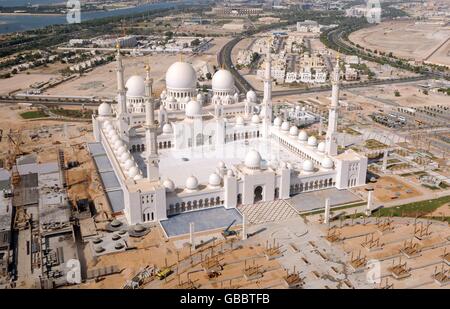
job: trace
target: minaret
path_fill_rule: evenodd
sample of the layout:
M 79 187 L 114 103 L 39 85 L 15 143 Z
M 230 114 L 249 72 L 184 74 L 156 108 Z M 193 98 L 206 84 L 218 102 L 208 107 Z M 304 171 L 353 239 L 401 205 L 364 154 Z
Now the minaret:
M 147 175 L 148 181 L 155 181 L 159 180 L 159 161 L 157 143 L 157 125 L 155 125 L 154 106 L 152 95 L 152 85 L 153 81 L 150 77 L 150 67 L 146 66 L 145 93 L 145 99 L 146 121 L 145 128 L 146 132 L 145 136 L 146 144 Z
M 328 125 L 326 137 L 326 153 L 331 156 L 337 155 L 337 131 L 339 96 L 339 88 L 340 70 L 340 66 L 339 55 L 336 60 L 336 65 L 331 75 L 332 90 L 331 105 L 329 109 Z
M 215 109 L 214 113 L 216 125 L 216 140 L 215 140 L 217 148 L 218 150 L 225 142 L 225 124 L 223 114 L 223 107 L 222 103 L 220 103 L 215 105 Z
M 117 69 L 116 67 L 117 75 L 117 85 L 118 93 L 117 97 L 118 105 L 118 110 L 117 114 L 119 135 L 121 139 L 127 142 L 129 141 L 128 133 L 129 119 L 126 103 L 126 90 L 124 80 L 124 68 L 122 62 L 122 57 L 120 51 L 120 45 L 118 44 L 116 45 L 117 53 L 116 57 Z
M 272 122 L 272 87 L 271 66 L 271 62 L 270 43 L 268 49 L 266 59 L 266 63 L 264 79 L 264 91 L 263 104 L 265 111 L 265 115 L 263 119 L 263 136 L 267 138 L 269 135 L 269 127 Z

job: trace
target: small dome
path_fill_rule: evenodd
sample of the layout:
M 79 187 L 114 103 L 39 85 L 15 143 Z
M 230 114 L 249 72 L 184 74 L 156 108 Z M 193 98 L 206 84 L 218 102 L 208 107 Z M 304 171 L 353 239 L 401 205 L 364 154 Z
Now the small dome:
M 219 161 L 217 165 L 218 168 L 221 169 L 227 168 L 226 167 L 226 166 L 224 162 L 223 161 Z
M 284 131 L 289 131 L 290 127 L 289 122 L 285 121 L 284 121 L 281 126 L 281 130 Z
M 306 131 L 302 130 L 302 132 L 301 130 L 298 136 L 298 139 L 303 142 L 306 142 L 308 139 L 308 133 L 307 135 Z
M 117 154 L 119 158 L 125 153 L 126 153 L 127 149 L 125 146 L 122 146 L 117 149 Z
M 172 103 L 172 104 L 177 102 L 175 98 L 173 96 L 169 96 L 166 100 L 167 103 Z
M 244 120 L 242 116 L 237 116 L 236 119 L 236 125 L 242 125 L 244 124 Z
M 110 225 L 115 228 L 117 228 L 121 226 L 122 226 L 122 222 L 116 219 L 113 219 L 115 220 L 111 221 Z
M 313 147 L 317 146 L 317 138 L 314 136 L 310 136 L 308 139 L 308 144 L 309 146 L 313 146 Z
M 172 134 L 173 132 L 172 126 L 168 123 L 165 123 L 163 126 L 162 130 L 164 134 Z
M 144 179 L 142 178 L 144 177 L 140 174 L 137 175 L 133 178 L 135 181 L 140 180 Z
M 259 114 L 260 118 L 265 118 L 267 113 L 266 114 L 266 110 L 265 106 L 262 106 Z
M 252 103 L 256 103 L 257 99 L 257 97 L 256 93 L 252 90 L 251 90 L 247 92 L 246 97 L 247 101 Z
M 113 135 L 117 134 L 113 127 L 111 126 L 110 126 L 106 129 L 106 133 L 107 137 L 111 138 Z
M 198 93 L 196 98 L 198 102 L 203 102 L 204 99 L 203 94 L 199 93 Z
M 255 115 L 252 116 L 251 121 L 253 124 L 259 124 L 260 122 L 260 118 L 259 116 L 255 114 Z
M 128 151 L 124 153 L 120 156 L 120 161 L 124 163 L 129 159 L 131 158 L 131 155 Z
M 196 101 L 190 101 L 186 106 L 185 111 L 185 115 L 188 117 L 193 117 L 200 116 L 201 114 L 201 105 Z
M 282 123 L 282 119 L 280 117 L 276 117 L 274 121 L 274 126 L 279 127 L 280 127 Z
M 173 192 L 175 190 L 175 186 L 174 182 L 170 179 L 166 179 L 163 183 L 163 186 L 166 188 L 166 192 Z
M 291 126 L 290 131 L 289 129 L 289 134 L 294 137 L 297 137 L 299 131 L 297 127 L 295 126 Z
M 303 163 L 302 167 L 303 171 L 308 172 L 313 172 L 314 170 L 314 165 L 312 161 L 310 160 L 305 160 Z
M 220 186 L 221 182 L 221 177 L 216 173 L 212 173 L 209 177 L 209 185 L 215 187 Z
M 279 162 L 275 159 L 273 161 L 272 159 L 269 163 L 269 165 L 273 168 L 277 168 L 279 166 Z
M 112 124 L 108 123 L 104 128 L 106 133 L 114 132 L 114 126 L 113 128 Z
M 334 164 L 334 163 L 331 158 L 327 157 L 326 157 L 322 160 L 321 164 L 323 168 L 328 169 L 329 169 L 333 168 Z
M 110 121 L 109 120 L 105 120 L 107 121 L 104 121 L 102 126 L 104 130 L 105 129 L 106 130 L 108 126 L 112 126 Z
M 98 112 L 99 116 L 103 117 L 107 117 L 111 115 L 112 114 L 112 110 L 110 104 L 103 102 L 105 103 L 101 103 L 98 108 Z
M 229 169 L 227 172 L 227 176 L 230 177 L 234 177 L 234 173 L 233 170 Z
M 214 75 L 212 79 L 212 90 L 215 91 L 230 91 L 234 90 L 234 80 L 233 76 L 228 70 L 220 69 Z
M 196 190 L 198 186 L 198 181 L 196 177 L 194 176 L 189 176 L 186 180 L 186 189 L 191 190 Z
M 120 139 L 118 135 L 116 134 L 110 136 L 112 137 L 110 138 L 111 142 L 113 145 L 118 141 L 120 141 Z
M 166 73 L 166 87 L 169 89 L 187 90 L 191 90 L 196 88 L 197 81 L 197 77 L 196 72 L 192 65 L 188 63 L 184 62 L 174 62 L 169 68 Z
M 325 142 L 320 142 L 318 145 L 318 151 L 322 153 L 324 153 L 326 149 L 326 145 Z
M 135 166 L 135 164 L 133 160 L 131 159 L 127 159 L 129 160 L 125 161 L 124 166 L 125 170 L 129 170 L 130 169 L 134 166 Z
M 254 150 L 250 150 L 247 154 L 245 158 L 245 165 L 247 168 L 254 169 L 258 169 L 260 168 L 262 159 L 260 154 L 258 151 Z
M 127 97 L 140 97 L 145 96 L 145 82 L 143 77 L 137 75 L 133 75 L 127 80 L 126 85 L 127 91 L 126 93 Z
M 118 149 L 124 145 L 123 141 L 119 139 L 119 140 L 116 141 L 113 146 L 115 150 L 116 148 L 116 150 Z
M 134 231 L 134 232 L 138 233 L 142 233 L 147 229 L 144 226 L 138 223 L 138 224 L 135 225 L 133 229 Z
M 130 178 L 134 178 L 135 176 L 139 174 L 139 171 L 137 167 L 136 166 L 132 166 L 128 171 L 128 175 Z

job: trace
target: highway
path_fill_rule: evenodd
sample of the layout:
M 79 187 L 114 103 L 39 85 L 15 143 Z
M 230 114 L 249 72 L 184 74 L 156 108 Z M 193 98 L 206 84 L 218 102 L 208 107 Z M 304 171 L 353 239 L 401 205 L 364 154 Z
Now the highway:
M 232 62 L 231 57 L 231 53 L 233 49 L 241 40 L 246 38 L 241 36 L 233 39 L 223 46 L 219 52 L 217 56 L 217 60 L 219 67 L 224 67 L 232 73 L 235 78 L 235 84 L 238 89 L 240 93 L 246 93 L 251 90 L 255 90 L 251 84 L 243 77 L 241 75 L 235 68 Z
M 51 105 L 66 106 L 82 106 L 80 105 L 89 106 L 97 106 L 103 102 L 111 103 L 114 100 L 109 100 L 93 99 L 85 98 L 63 97 L 65 96 L 57 97 L 48 97 L 36 95 L 20 96 L 10 95 L 12 96 L 2 95 L 0 98 L 0 104 L 24 103 L 33 104 Z

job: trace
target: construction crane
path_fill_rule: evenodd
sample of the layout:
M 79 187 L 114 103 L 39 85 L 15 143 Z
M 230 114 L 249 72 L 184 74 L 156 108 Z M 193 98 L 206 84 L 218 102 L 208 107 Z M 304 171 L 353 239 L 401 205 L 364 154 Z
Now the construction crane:
M 7 135 L 9 147 L 6 167 L 12 171 L 12 183 L 13 187 L 18 186 L 20 182 L 20 175 L 17 168 L 16 164 L 16 160 L 18 156 L 24 154 L 20 147 L 22 143 L 22 135 L 20 132 L 14 133 L 11 128 L 10 131 Z
M 230 230 L 231 226 L 236 222 L 236 219 L 232 221 L 227 228 L 222 231 L 222 235 L 225 237 L 227 237 L 231 236 L 236 235 L 236 231 L 232 230 Z

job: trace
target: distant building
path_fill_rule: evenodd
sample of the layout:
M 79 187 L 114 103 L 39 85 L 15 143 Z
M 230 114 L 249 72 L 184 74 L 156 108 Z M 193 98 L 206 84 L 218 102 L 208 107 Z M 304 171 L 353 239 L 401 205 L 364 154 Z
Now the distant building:
M 118 44 L 123 48 L 131 48 L 137 46 L 137 40 L 136 36 L 125 36 L 127 37 L 123 37 L 116 39 L 117 38 L 99 39 L 92 42 L 92 43 L 100 47 L 114 47 Z
M 347 55 L 345 58 L 345 63 L 348 64 L 360 64 L 360 58 L 358 56 L 354 55 Z
M 242 31 L 247 29 L 248 28 L 248 24 L 244 23 L 239 21 L 240 22 L 234 22 L 228 23 L 223 25 L 223 29 L 227 30 L 238 31 Z
M 297 31 L 300 32 L 305 32 L 320 33 L 320 26 L 318 23 L 318 22 L 310 20 L 306 20 L 302 22 L 297 22 Z
M 349 81 L 353 81 L 358 79 L 359 78 L 359 74 L 357 69 L 350 67 L 351 66 L 347 64 L 346 66 L 345 64 L 345 80 Z
M 231 7 L 217 7 L 212 9 L 212 13 L 216 15 L 231 16 L 242 16 L 257 15 L 263 13 L 263 9 L 259 7 L 233 7 L 229 6 Z

